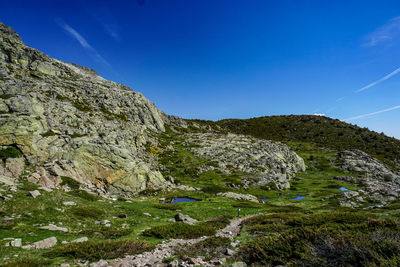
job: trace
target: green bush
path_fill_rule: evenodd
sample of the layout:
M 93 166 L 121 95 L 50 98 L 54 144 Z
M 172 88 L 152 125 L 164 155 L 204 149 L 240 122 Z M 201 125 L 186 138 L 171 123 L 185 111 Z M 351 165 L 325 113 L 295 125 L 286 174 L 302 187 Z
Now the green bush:
M 74 207 L 72 208 L 71 209 L 71 213 L 76 217 L 84 219 L 86 218 L 90 218 L 97 219 L 103 216 L 106 213 L 102 210 L 97 208 L 91 207 Z
M 296 214 L 275 214 L 258 216 L 248 219 L 244 222 L 247 231 L 253 234 L 257 234 L 257 237 L 241 247 L 236 258 L 244 261 L 249 264 L 267 266 L 283 264 L 293 266 L 376 266 L 397 262 L 396 256 L 400 254 L 400 239 L 398 235 L 400 224 L 391 219 L 380 220 L 371 218 L 371 214 L 363 212 L 327 212 L 325 213 L 308 215 Z
M 91 201 L 95 201 L 99 199 L 99 197 L 88 192 L 83 190 L 75 190 L 68 192 L 68 194 L 74 196 L 79 197 L 86 200 Z
M 17 158 L 22 157 L 22 154 L 20 150 L 13 146 L 8 146 L 7 148 L 3 149 L 0 150 L 0 159 L 5 162 L 7 158 Z
M 72 243 L 62 246 L 56 248 L 44 254 L 47 257 L 52 258 L 61 257 L 73 259 L 82 259 L 92 261 L 96 261 L 102 259 L 111 259 L 124 257 L 126 255 L 132 255 L 139 254 L 143 252 L 152 250 L 153 246 L 141 241 L 117 241 L 107 240 L 105 241 L 91 241 L 79 243 Z
M 60 185 L 66 185 L 70 187 L 72 189 L 79 189 L 80 185 L 81 184 L 77 181 L 69 177 L 65 176 L 61 176 L 62 181 Z
M 173 204 L 161 203 L 157 203 L 159 204 L 155 204 L 154 207 L 158 209 L 175 210 L 181 209 L 181 207 L 177 204 Z
M 225 237 L 220 237 L 214 236 L 205 239 L 188 247 L 183 248 L 178 251 L 178 254 L 192 257 L 201 255 L 202 256 L 206 256 L 206 258 L 211 258 L 222 254 L 226 252 L 226 248 L 230 246 L 231 241 L 229 238 Z
M 128 229 L 117 229 L 109 227 L 99 227 L 101 228 L 88 229 L 80 231 L 79 234 L 92 237 L 106 239 L 114 239 L 129 235 L 132 231 Z
M 208 225 L 199 224 L 195 225 L 191 225 L 183 223 L 172 223 L 170 224 L 155 226 L 150 229 L 148 229 L 143 232 L 143 236 L 154 237 L 162 239 L 175 238 L 191 239 L 196 238 L 203 236 L 207 236 L 215 234 L 215 230 L 212 226 Z
M 57 134 L 55 133 L 51 130 L 48 130 L 48 131 L 42 134 L 39 134 L 43 137 L 55 136 Z
M 20 259 L 6 263 L 4 263 L 0 264 L 1 267 L 38 267 L 47 266 L 51 265 L 53 261 L 48 259 L 32 258 L 22 258 L 24 259 Z

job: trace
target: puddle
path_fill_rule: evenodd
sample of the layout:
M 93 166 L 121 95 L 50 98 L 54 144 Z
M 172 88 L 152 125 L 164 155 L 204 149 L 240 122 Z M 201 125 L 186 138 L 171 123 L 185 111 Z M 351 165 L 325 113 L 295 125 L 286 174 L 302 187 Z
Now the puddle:
M 193 202 L 197 201 L 195 199 L 187 198 L 174 198 L 171 203 L 171 204 L 175 204 L 183 202 Z
M 296 198 L 292 198 L 289 200 L 303 200 L 307 197 L 303 196 L 297 196 Z
M 271 199 L 268 198 L 263 198 L 261 199 L 264 203 L 265 202 L 269 200 Z
M 338 188 L 338 190 L 343 191 L 353 191 L 351 190 L 346 188 L 342 186 L 343 187 Z

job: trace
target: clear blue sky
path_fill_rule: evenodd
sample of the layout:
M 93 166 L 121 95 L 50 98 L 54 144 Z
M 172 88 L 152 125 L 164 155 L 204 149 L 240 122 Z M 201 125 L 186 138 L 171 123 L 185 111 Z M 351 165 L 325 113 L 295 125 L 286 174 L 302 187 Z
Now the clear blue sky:
M 195 0 L 67 1 L 14 1 L 2 1 L 0 12 L 0 20 L 14 28 L 28 45 L 38 49 L 57 59 L 93 68 L 105 78 L 125 84 L 142 93 L 167 113 L 183 117 L 215 120 L 226 118 L 245 118 L 268 115 L 321 113 L 334 118 L 338 118 L 391 136 L 400 137 L 400 62 L 400 1 L 317 1 Z

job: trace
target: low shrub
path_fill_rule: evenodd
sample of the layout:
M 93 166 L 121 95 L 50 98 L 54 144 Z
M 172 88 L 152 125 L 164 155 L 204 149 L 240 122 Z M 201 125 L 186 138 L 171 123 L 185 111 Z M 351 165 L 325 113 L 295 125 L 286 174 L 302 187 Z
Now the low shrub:
M 20 150 L 13 146 L 8 146 L 7 148 L 3 149 L 0 150 L 0 160 L 1 160 L 5 162 L 8 158 L 17 158 L 22 157 L 22 154 Z
M 239 202 L 232 204 L 232 207 L 241 208 L 262 208 L 263 206 L 262 204 L 253 202 L 243 201 L 241 202 Z
M 126 255 L 132 255 L 139 254 L 143 252 L 152 250 L 153 246 L 141 241 L 117 241 L 108 240 L 104 241 L 91 241 L 79 243 L 72 243 L 62 246 L 56 248 L 44 254 L 45 256 L 50 258 L 63 257 L 73 259 L 82 259 L 92 261 L 103 259 L 111 259 L 123 257 Z
M 182 208 L 177 204 L 173 204 L 161 203 L 157 203 L 159 204 L 155 204 L 154 207 L 158 209 L 173 210 L 177 210 Z
M 75 190 L 68 192 L 68 194 L 74 196 L 79 197 L 86 200 L 91 201 L 95 201 L 99 199 L 98 196 L 92 194 L 87 192 L 88 191 L 82 190 Z
M 80 185 L 80 183 L 72 178 L 65 176 L 61 176 L 62 182 L 60 185 L 66 185 L 70 187 L 72 189 L 79 189 Z
M 172 224 L 161 225 L 155 226 L 150 229 L 148 229 L 143 232 L 143 236 L 154 237 L 162 239 L 175 238 L 191 239 L 196 238 L 203 236 L 207 236 L 215 234 L 215 230 L 212 226 L 208 225 L 201 224 L 191 225 L 183 223 L 170 223 Z
M 97 208 L 91 207 L 74 207 L 72 208 L 71 209 L 71 213 L 76 217 L 84 219 L 86 218 L 90 218 L 97 219 L 103 216 L 106 213 L 102 210 Z
M 226 249 L 230 245 L 231 241 L 229 238 L 225 237 L 220 237 L 214 236 L 205 239 L 191 246 L 182 248 L 177 252 L 182 256 L 190 256 L 190 257 L 202 255 L 202 256 L 206 256 L 207 258 L 211 258 L 224 253 Z
M 109 227 L 100 227 L 102 228 L 92 229 L 87 229 L 79 232 L 79 234 L 80 234 L 97 238 L 110 239 L 114 239 L 125 236 L 129 235 L 132 231 L 128 229 L 117 229 Z
M 1 267 L 38 267 L 47 266 L 51 265 L 53 261 L 49 259 L 33 258 L 22 258 L 24 259 L 20 259 L 6 263 L 4 263 L 0 264 Z

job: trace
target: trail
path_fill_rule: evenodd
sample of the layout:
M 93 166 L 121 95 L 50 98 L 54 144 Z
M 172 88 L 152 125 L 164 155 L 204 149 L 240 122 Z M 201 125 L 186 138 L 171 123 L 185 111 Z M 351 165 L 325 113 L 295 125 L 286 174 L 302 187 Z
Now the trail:
M 172 239 L 167 242 L 163 242 L 157 245 L 157 246 L 154 250 L 137 255 L 127 256 L 124 258 L 115 260 L 111 262 L 109 266 L 116 267 L 124 267 L 155 266 L 167 266 L 161 261 L 165 258 L 174 256 L 175 250 L 181 246 L 185 246 L 187 247 L 197 243 L 209 237 L 204 236 L 196 239 L 189 239 L 185 240 L 181 239 Z M 215 236 L 222 237 L 227 237 L 232 239 L 239 235 L 241 228 L 242 222 L 247 219 L 251 217 L 259 215 L 260 214 L 256 214 L 237 219 L 231 221 L 230 224 L 216 232 Z M 196 265 L 209 266 L 216 266 L 211 262 L 187 262 L 179 266 L 192 266 Z

